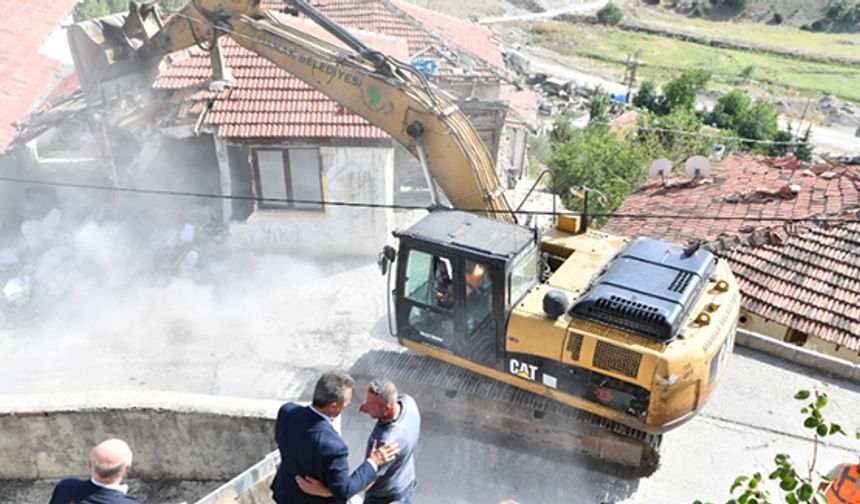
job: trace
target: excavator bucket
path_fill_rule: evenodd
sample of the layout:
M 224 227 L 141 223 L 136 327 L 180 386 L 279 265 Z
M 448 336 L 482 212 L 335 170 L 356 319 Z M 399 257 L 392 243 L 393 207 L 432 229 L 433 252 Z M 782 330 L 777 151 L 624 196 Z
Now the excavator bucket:
M 133 1 L 127 14 L 117 14 L 101 18 L 77 23 L 69 27 L 67 35 L 76 70 L 80 79 L 82 89 L 89 100 L 95 100 L 101 95 L 118 93 L 123 88 L 128 86 L 128 80 L 146 79 L 151 68 L 147 61 L 142 61 L 137 52 L 163 25 L 156 9 L 156 4 L 139 4 Z

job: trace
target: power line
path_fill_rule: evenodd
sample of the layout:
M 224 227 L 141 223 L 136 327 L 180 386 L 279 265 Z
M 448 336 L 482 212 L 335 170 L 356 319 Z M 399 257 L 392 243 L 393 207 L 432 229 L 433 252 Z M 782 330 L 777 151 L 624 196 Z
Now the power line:
M 646 131 L 676 134 L 701 138 L 713 138 L 727 140 L 736 140 L 745 143 L 752 144 L 775 145 L 798 145 L 811 143 L 812 142 L 789 141 L 762 140 L 726 135 L 697 132 L 665 128 L 649 127 L 636 125 L 634 128 L 640 131 Z M 216 29 L 232 35 L 241 37 L 261 44 L 275 50 L 280 51 L 279 47 L 266 40 L 256 37 L 238 32 L 225 26 L 219 25 Z M 167 11 L 186 20 L 190 23 L 194 22 L 205 25 L 210 29 L 214 29 L 211 24 L 178 11 Z M 595 122 L 594 124 L 609 126 L 611 123 L 601 122 Z
M 636 125 L 634 129 L 642 131 L 662 132 L 702 138 L 712 138 L 728 140 L 735 140 L 746 143 L 752 143 L 772 145 L 798 145 L 812 143 L 801 141 L 786 141 L 764 140 L 753 139 L 727 135 L 706 133 L 664 128 L 641 126 Z M 611 123 L 603 122 L 596 122 L 592 124 L 607 125 Z
M 244 201 L 263 203 L 298 204 L 354 208 L 404 210 L 427 210 L 429 206 L 327 200 L 312 200 L 288 198 L 266 198 L 253 196 L 231 195 L 185 191 L 133 188 L 120 186 L 116 187 L 92 184 L 0 177 L 0 182 L 37 185 L 55 187 L 174 197 Z M 860 210 L 857 217 L 853 218 L 817 216 L 793 217 L 756 217 L 680 214 L 630 213 L 608 212 L 589 212 L 588 216 L 599 217 L 634 219 L 673 219 L 795 223 L 807 222 L 846 223 L 860 223 Z M 472 213 L 507 214 L 511 212 L 522 215 L 559 216 L 582 216 L 583 212 L 561 211 L 519 210 L 469 209 L 458 208 L 453 210 Z

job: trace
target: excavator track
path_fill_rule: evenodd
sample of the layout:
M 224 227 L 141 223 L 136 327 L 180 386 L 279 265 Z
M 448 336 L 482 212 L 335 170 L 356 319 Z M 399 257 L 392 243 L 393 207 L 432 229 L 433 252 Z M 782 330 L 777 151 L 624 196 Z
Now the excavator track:
M 519 441 L 540 451 L 567 457 L 575 453 L 582 453 L 596 459 L 636 469 L 640 473 L 651 473 L 659 464 L 659 452 L 662 436 L 641 431 L 554 400 L 419 353 L 375 350 L 368 352 L 358 359 L 349 372 L 360 382 L 383 376 L 392 379 L 400 390 L 416 398 L 425 418 L 430 416 L 450 425 L 504 441 Z

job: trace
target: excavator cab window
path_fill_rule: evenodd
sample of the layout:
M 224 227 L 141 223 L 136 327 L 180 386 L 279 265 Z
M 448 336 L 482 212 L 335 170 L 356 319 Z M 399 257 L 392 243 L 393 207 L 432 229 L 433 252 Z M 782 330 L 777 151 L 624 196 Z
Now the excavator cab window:
M 410 250 L 408 259 L 404 293 L 406 298 L 414 302 L 408 314 L 409 324 L 427 337 L 438 343 L 443 343 L 452 337 L 454 332 L 454 317 L 451 309 L 454 304 L 454 291 L 451 273 L 452 267 L 450 259 L 418 250 Z
M 470 335 L 491 315 L 493 308 L 493 302 L 492 279 L 487 270 L 487 266 L 468 260 L 465 262 L 466 308 L 466 313 L 467 331 Z
M 518 303 L 525 295 L 528 291 L 538 283 L 539 264 L 538 255 L 539 250 L 536 246 L 522 252 L 516 260 L 510 274 L 508 296 L 508 304 L 511 305 Z

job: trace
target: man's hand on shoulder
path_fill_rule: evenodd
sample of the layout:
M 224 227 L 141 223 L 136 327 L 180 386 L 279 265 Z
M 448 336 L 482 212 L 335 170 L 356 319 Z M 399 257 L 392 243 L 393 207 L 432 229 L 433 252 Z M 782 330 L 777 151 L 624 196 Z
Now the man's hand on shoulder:
M 296 483 L 304 493 L 321 497 L 329 497 L 334 494 L 321 481 L 309 476 L 303 476 L 297 475 L 295 478 Z
M 372 449 L 370 453 L 369 458 L 376 464 L 377 468 L 381 467 L 385 464 L 395 459 L 397 454 L 399 453 L 399 445 L 396 440 L 391 440 L 378 447 L 376 441 L 373 442 Z

